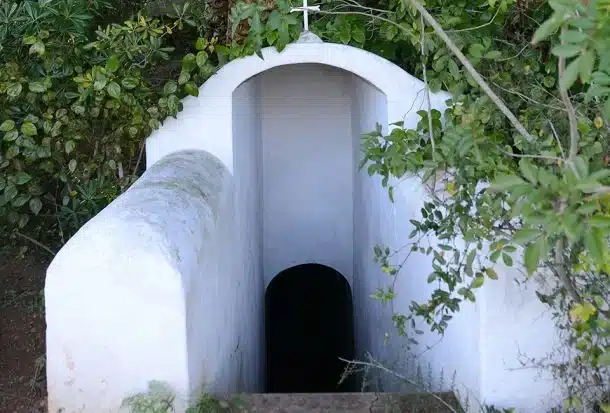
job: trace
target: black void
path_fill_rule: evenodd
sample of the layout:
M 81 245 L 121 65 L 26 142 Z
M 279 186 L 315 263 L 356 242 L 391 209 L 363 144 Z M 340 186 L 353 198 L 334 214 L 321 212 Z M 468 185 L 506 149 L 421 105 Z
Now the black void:
M 357 391 L 357 378 L 353 376 L 338 385 L 347 365 L 339 357 L 350 360 L 355 358 L 353 307 L 351 290 L 348 282 L 340 273 L 329 267 L 318 264 L 303 264 L 283 270 L 274 278 L 268 287 L 265 294 L 266 380 L 266 393 L 316 393 Z

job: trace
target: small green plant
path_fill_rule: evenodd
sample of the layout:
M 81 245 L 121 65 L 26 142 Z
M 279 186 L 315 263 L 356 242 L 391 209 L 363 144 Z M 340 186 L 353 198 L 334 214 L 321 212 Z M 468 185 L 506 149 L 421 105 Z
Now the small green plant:
M 148 385 L 148 391 L 136 394 L 127 398 L 123 401 L 122 406 L 129 409 L 130 413 L 169 413 L 174 411 L 175 393 L 168 384 L 157 381 L 150 381 Z

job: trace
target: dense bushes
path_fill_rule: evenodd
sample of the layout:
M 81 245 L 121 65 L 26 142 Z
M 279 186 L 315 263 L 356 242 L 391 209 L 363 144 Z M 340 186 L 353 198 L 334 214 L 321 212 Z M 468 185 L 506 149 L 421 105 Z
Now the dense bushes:
M 174 49 L 168 41 L 187 24 L 196 25 L 188 16 L 188 6 L 178 9 L 175 17 L 153 18 L 137 14 L 133 19 L 92 30 L 90 24 L 111 6 L 101 1 L 77 0 L 47 0 L 4 4 L 0 16 L 0 46 L 0 130 L 2 135 L 0 166 L 0 221 L 5 233 L 16 233 L 42 240 L 54 246 L 63 242 L 87 220 L 132 183 L 142 169 L 143 140 L 165 117 L 175 115 L 180 109 L 180 99 L 186 94 L 198 94 L 197 86 L 214 71 L 216 66 L 208 59 L 214 48 L 213 41 L 192 39 L 193 52 L 184 56 L 176 74 L 160 73 L 164 78 L 159 82 L 158 68 L 169 67 Z

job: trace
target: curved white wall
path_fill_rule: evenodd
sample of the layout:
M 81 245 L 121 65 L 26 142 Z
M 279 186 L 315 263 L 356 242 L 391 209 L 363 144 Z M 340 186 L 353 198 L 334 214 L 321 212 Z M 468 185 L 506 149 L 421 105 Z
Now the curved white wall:
M 146 389 L 149 380 L 167 381 L 176 391 L 178 411 L 185 406 L 187 398 L 204 385 L 215 391 L 259 391 L 261 384 L 259 375 L 262 312 L 261 301 L 251 295 L 258 289 L 262 295 L 262 278 L 244 278 L 232 250 L 240 244 L 235 227 L 236 217 L 240 212 L 234 209 L 233 177 L 217 159 L 201 151 L 170 154 L 147 170 L 137 183 L 90 221 L 62 248 L 48 269 L 45 290 L 47 333 L 47 376 L 50 411 L 115 412 L 125 397 Z

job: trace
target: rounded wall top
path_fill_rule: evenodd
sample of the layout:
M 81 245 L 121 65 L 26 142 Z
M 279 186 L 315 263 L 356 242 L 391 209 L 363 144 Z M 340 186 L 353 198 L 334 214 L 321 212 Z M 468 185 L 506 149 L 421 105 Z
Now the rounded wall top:
M 366 81 L 383 93 L 387 99 L 387 112 L 389 119 L 379 120 L 389 124 L 400 120 L 415 127 L 417 123 L 414 107 L 423 107 L 424 83 L 388 60 L 369 52 L 347 45 L 312 41 L 303 36 L 303 40 L 289 45 L 280 53 L 273 47 L 268 47 L 262 50 L 263 59 L 256 55 L 249 56 L 231 61 L 221 68 L 200 87 L 198 97 L 189 96 L 182 100 L 183 110 L 174 118 L 165 119 L 162 127 L 151 134 L 146 143 L 147 166 L 150 166 L 166 155 L 180 150 L 205 150 L 217 156 L 229 170 L 233 172 L 232 127 L 232 117 L 233 93 L 242 83 L 255 76 L 270 69 L 281 66 L 303 64 L 320 64 L 342 69 Z M 446 93 L 432 94 L 432 107 L 437 108 L 444 106 L 444 101 L 450 96 Z
M 288 45 L 282 52 L 278 52 L 275 47 L 267 47 L 262 50 L 263 59 L 256 55 L 249 56 L 231 61 L 224 66 L 201 87 L 199 97 L 212 96 L 216 97 L 225 96 L 230 96 L 238 86 L 252 77 L 265 71 L 279 66 L 308 63 L 321 64 L 339 68 L 358 76 L 375 86 L 391 100 L 398 93 L 406 89 L 413 90 L 418 90 L 424 87 L 423 82 L 405 71 L 393 63 L 381 57 L 367 51 L 346 45 L 332 43 L 301 41 Z

